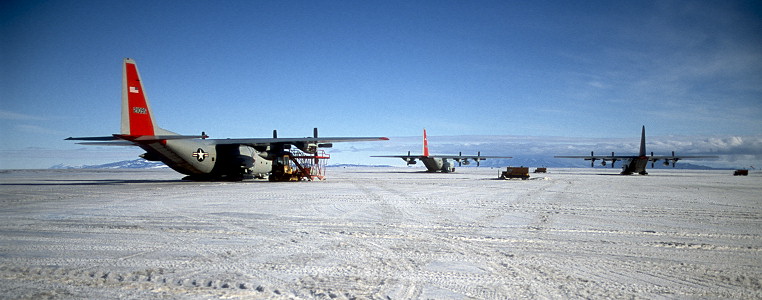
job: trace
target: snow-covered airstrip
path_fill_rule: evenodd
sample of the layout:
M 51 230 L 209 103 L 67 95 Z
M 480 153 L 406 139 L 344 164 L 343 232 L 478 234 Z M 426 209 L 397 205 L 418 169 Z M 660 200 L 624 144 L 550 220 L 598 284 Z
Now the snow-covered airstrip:
M 689 171 L 651 170 L 649 176 L 615 176 L 617 169 L 550 169 L 548 174 L 533 174 L 533 180 L 496 180 L 499 169 L 461 167 L 455 174 L 430 174 L 407 168 L 332 168 L 327 181 L 290 183 L 250 182 L 182 182 L 174 171 L 62 170 L 2 171 L 0 177 L 0 291 L 3 298 L 171 298 L 372 298 L 377 299 L 446 298 L 762 298 L 762 176 L 756 172 L 747 177 L 733 177 L 730 171 Z

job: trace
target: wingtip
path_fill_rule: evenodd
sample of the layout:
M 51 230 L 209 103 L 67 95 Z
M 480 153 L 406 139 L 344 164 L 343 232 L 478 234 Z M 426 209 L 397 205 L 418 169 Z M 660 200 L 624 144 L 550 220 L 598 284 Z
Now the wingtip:
M 389 138 L 387 137 L 383 137 L 379 138 L 379 140 L 389 140 Z

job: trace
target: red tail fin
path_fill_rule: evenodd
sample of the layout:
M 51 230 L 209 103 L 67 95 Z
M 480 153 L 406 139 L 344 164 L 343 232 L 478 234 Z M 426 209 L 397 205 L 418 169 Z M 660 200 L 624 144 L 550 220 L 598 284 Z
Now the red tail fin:
M 424 129 L 423 132 L 423 156 L 428 157 L 429 155 L 428 141 L 427 136 L 426 129 Z
M 125 135 L 134 136 L 152 136 L 156 134 L 156 128 L 147 97 L 145 94 L 135 61 L 129 58 L 125 58 L 124 61 L 122 91 L 122 116 L 121 133 Z

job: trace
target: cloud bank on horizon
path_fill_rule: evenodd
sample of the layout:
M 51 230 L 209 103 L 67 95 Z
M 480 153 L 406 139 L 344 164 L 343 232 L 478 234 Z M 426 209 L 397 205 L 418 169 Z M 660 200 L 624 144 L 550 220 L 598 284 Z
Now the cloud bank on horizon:
M 621 155 L 636 154 L 639 148 L 639 138 L 636 134 L 631 138 L 546 137 L 538 136 L 433 136 L 429 135 L 430 153 L 442 155 L 453 154 L 475 155 L 478 151 L 485 155 L 501 155 L 524 158 L 528 157 L 552 160 L 554 155 L 586 155 L 593 151 L 600 155 L 615 152 Z M 755 136 L 708 137 L 690 136 L 647 136 L 647 150 L 657 155 L 667 155 L 674 151 L 679 155 L 719 155 L 719 159 L 689 161 L 702 165 L 724 168 L 744 168 L 750 166 L 762 166 L 762 135 Z M 58 150 L 46 148 L 30 148 L 19 150 L 0 150 L 0 165 L 4 169 L 33 168 L 42 169 L 61 164 L 72 166 L 94 165 L 134 159 L 144 152 L 137 147 L 82 147 L 72 150 Z M 422 154 L 422 137 L 408 137 L 392 137 L 390 141 L 351 143 L 336 143 L 333 148 L 325 150 L 332 155 L 330 164 L 393 165 L 401 166 L 405 163 L 398 159 L 371 158 L 370 155 L 403 155 L 409 151 L 413 154 Z

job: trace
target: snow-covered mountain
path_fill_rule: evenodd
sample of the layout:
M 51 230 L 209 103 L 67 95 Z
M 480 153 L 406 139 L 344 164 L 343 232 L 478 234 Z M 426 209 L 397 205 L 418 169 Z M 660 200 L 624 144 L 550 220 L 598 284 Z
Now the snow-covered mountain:
M 148 161 L 140 158 L 138 159 L 121 161 L 117 162 L 95 165 L 70 166 L 62 164 L 60 164 L 50 167 L 50 169 L 151 169 L 168 168 L 163 162 Z

